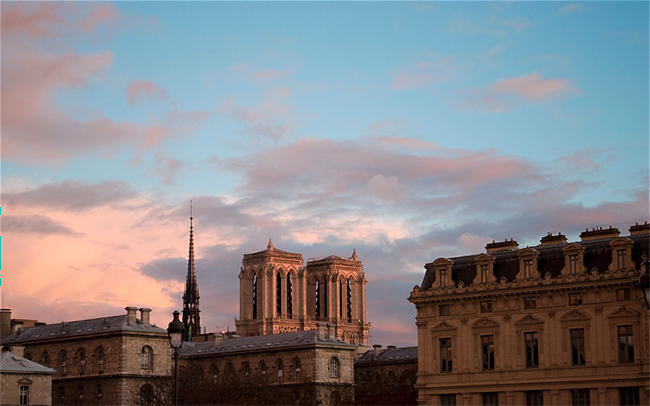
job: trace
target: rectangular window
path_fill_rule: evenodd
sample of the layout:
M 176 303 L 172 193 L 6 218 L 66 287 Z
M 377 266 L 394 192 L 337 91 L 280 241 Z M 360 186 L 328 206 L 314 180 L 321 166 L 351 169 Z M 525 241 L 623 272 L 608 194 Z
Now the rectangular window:
M 527 278 L 531 278 L 532 276 L 532 260 L 525 260 L 524 263 L 524 277 Z
M 440 286 L 443 287 L 447 286 L 449 283 L 449 277 L 448 272 L 445 268 L 444 270 L 440 270 L 440 278 L 441 276 L 440 282 Z
M 488 281 L 488 277 L 489 269 L 488 265 L 481 265 L 481 282 L 483 283 L 487 283 Z
M 582 293 L 571 293 L 573 294 L 569 294 L 569 304 L 572 305 L 581 305 L 582 303 Z
M 633 328 L 630 324 L 626 326 L 618 326 L 619 358 L 619 363 L 634 363 L 634 349 Z
M 525 297 L 524 300 L 524 309 L 532 309 L 536 308 L 536 297 Z
M 639 391 L 639 387 L 628 387 L 624 388 L 620 388 L 620 402 L 621 406 L 635 406 L 640 405 Z
M 617 250 L 617 259 L 618 269 L 625 269 L 626 263 L 625 264 L 626 254 L 626 250 L 624 249 L 619 249 L 621 250 Z
M 488 335 L 486 336 L 480 336 L 481 341 L 482 361 L 482 370 L 494 370 L 494 335 Z
M 481 313 L 493 312 L 492 311 L 492 301 L 481 301 L 480 303 L 480 307 Z
M 452 345 L 451 338 L 443 338 L 439 340 L 440 344 L 440 372 L 452 372 Z
M 527 391 L 526 394 L 526 406 L 543 406 L 543 392 L 541 391 Z
M 590 402 L 589 389 L 581 389 L 577 390 L 572 390 L 572 406 L 590 406 Z
M 482 393 L 482 405 L 485 406 L 498 406 L 498 393 Z
M 454 394 L 442 394 L 444 395 L 440 395 L 440 405 L 443 406 L 456 406 L 456 395 Z
M 451 314 L 450 309 L 450 305 L 439 305 L 439 315 L 442 316 L 448 316 Z
M 584 329 L 571 329 L 570 332 L 571 356 L 571 365 L 576 366 L 580 366 L 585 365 L 585 344 Z
M 529 332 L 524 334 L 525 344 L 526 368 L 539 368 L 538 353 L 538 332 Z
M 617 292 L 617 300 L 620 301 L 629 301 L 630 299 L 630 289 L 628 288 L 624 288 L 626 289 L 618 289 Z
M 571 255 L 569 256 L 570 268 L 570 273 L 573 274 L 577 274 L 578 272 L 578 256 L 576 255 Z
M 29 405 L 29 386 L 20 386 L 20 405 Z

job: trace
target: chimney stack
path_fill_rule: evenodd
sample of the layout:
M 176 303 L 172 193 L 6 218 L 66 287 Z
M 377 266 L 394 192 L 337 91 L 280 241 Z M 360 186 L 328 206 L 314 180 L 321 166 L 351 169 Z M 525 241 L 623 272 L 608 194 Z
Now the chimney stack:
M 24 353 L 25 347 L 23 346 L 11 346 L 11 352 L 16 355 L 20 357 L 24 357 Z
M 549 233 L 549 234 L 543 237 L 542 237 L 540 241 L 542 246 L 546 246 L 564 244 L 567 240 L 566 236 L 565 236 L 560 233 L 559 232 L 557 236 L 555 236 L 551 233 Z
M 24 323 L 23 321 L 15 320 L 13 323 L 13 329 L 14 335 L 19 335 Z
M 144 325 L 149 325 L 150 323 L 150 317 L 151 309 L 149 308 L 140 308 L 141 316 L 141 320 Z
M 580 234 L 581 241 L 588 241 L 609 238 L 617 238 L 619 235 L 619 229 L 610 227 L 609 229 L 603 229 L 602 227 L 594 228 L 590 232 L 588 229 Z
M 136 324 L 137 322 L 136 313 L 138 309 L 137 307 L 135 307 L 129 306 L 125 308 L 127 311 L 127 323 L 132 324 Z
M 216 333 L 214 336 L 214 340 L 213 345 L 214 347 L 218 346 L 221 341 L 223 341 L 224 337 L 224 335 L 220 333 Z
M 650 224 L 646 223 L 648 222 L 646 220 L 645 224 L 639 225 L 637 222 L 636 225 L 630 227 L 629 231 L 631 236 L 647 234 L 650 234 Z
M 389 345 L 388 344 L 387 349 L 396 349 L 396 346 L 394 345 Z
M 509 242 L 506 238 L 504 242 L 496 242 L 488 243 L 485 248 L 487 253 L 489 254 L 493 252 L 507 250 L 518 249 L 518 243 L 511 238 Z
M 319 339 L 324 339 L 325 337 L 325 324 L 323 323 L 318 323 L 317 326 L 317 334 Z
M 330 339 L 336 339 L 337 337 L 337 325 L 335 324 L 330 324 L 328 325 L 329 329 L 329 334 L 328 334 Z
M 376 357 L 380 355 L 382 346 L 381 344 L 374 344 L 373 347 L 373 355 Z
M 11 309 L 0 309 L 0 339 L 6 337 L 11 334 L 12 330 L 11 329 Z

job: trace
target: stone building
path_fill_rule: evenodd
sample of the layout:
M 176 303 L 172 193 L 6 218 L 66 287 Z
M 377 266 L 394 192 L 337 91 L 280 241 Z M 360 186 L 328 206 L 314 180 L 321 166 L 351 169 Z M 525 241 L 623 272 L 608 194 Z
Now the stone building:
M 25 358 L 20 355 L 23 353 L 24 347 L 12 347 L 11 351 L 3 351 L 0 355 L 0 404 L 5 405 L 52 405 L 52 376 L 55 372 L 54 370 Z
M 642 294 L 636 286 L 649 248 L 650 224 L 630 226 L 630 236 L 621 237 L 616 228 L 587 230 L 581 234 L 581 241 L 568 243 L 564 235 L 548 235 L 541 239 L 540 245 L 519 249 L 516 240 L 487 244 L 485 253 L 453 258 L 439 258 L 425 265 L 426 272 L 421 286 L 415 286 L 409 298 L 417 310 L 419 364 L 416 388 L 419 392 L 419 403 L 430 405 L 631 405 L 648 404 L 649 376 L 648 320 L 649 314 Z
M 169 380 L 171 373 L 170 349 L 166 330 L 150 324 L 150 309 L 140 308 L 140 320 L 137 316 L 138 308 L 128 306 L 124 315 L 35 326 L 27 328 L 16 328 L 12 334 L 2 340 L 3 347 L 24 346 L 24 357 L 56 370 L 52 379 L 52 403 L 56 405 L 78 405 L 91 404 L 122 405 L 137 402 L 140 391 L 147 393 L 161 380 Z
M 414 388 L 417 379 L 418 363 L 418 347 L 403 347 L 399 348 L 390 345 L 383 350 L 380 344 L 375 344 L 372 349 L 356 360 L 354 365 L 355 381 L 355 404 L 362 405 L 417 405 L 417 393 Z
M 302 254 L 286 252 L 275 248 L 270 240 L 266 250 L 250 254 L 245 254 L 240 274 L 240 317 L 236 322 L 237 333 L 242 337 L 315 329 L 317 323 L 333 324 L 336 328 L 336 338 L 350 343 L 367 347 L 370 324 L 366 322 L 366 308 L 365 285 L 367 281 L 363 272 L 363 266 L 354 250 L 350 258 L 346 259 L 333 255 L 320 259 L 309 259 L 304 267 Z

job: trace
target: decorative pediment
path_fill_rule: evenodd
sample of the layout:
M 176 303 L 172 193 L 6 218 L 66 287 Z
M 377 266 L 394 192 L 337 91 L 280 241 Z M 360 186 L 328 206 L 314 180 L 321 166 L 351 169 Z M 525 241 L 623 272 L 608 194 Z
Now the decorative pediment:
M 26 377 L 23 378 L 18 381 L 19 386 L 20 385 L 31 385 L 33 381 L 30 379 Z
M 573 310 L 564 314 L 560 319 L 560 321 L 564 322 L 581 321 L 589 321 L 591 317 L 587 314 L 583 312 L 577 310 Z
M 431 331 L 434 332 L 444 331 L 457 330 L 457 327 L 450 325 L 443 321 L 432 328 Z
M 535 258 L 539 256 L 539 252 L 536 250 L 532 248 L 528 247 L 521 249 L 517 252 L 517 256 L 521 258 L 524 257 L 535 257 Z
M 524 325 L 539 324 L 543 324 L 544 322 L 543 320 L 533 316 L 532 314 L 528 314 L 514 323 L 517 325 Z
M 573 242 L 569 243 L 565 246 L 562 249 L 563 252 L 582 252 L 584 251 L 584 247 L 580 245 Z
M 474 258 L 474 261 L 478 263 L 485 262 L 492 262 L 496 259 L 492 256 L 484 253 L 482 253 L 480 254 Z
M 450 267 L 453 266 L 453 261 L 446 258 L 437 258 L 433 263 L 434 266 L 438 268 Z
M 640 313 L 630 309 L 628 309 L 625 307 L 621 307 L 616 311 L 608 315 L 608 318 L 637 318 L 640 314 Z
M 629 246 L 633 245 L 633 241 L 625 237 L 618 237 L 613 239 L 609 242 L 610 247 L 611 246 Z
M 491 319 L 486 318 L 482 318 L 473 323 L 472 326 L 474 328 L 496 328 L 501 327 L 499 323 Z

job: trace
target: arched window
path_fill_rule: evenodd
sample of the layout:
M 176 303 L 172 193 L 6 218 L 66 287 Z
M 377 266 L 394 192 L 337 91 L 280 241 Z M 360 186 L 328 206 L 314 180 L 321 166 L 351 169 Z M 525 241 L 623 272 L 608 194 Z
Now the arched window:
M 340 364 L 338 359 L 336 357 L 332 357 L 329 362 L 329 376 L 332 378 L 339 378 L 339 369 Z
M 322 286 L 322 297 L 321 299 L 323 303 L 322 304 L 322 312 L 323 316 L 321 317 L 327 318 L 328 316 L 328 285 L 327 281 L 328 277 L 326 275 L 324 278 L 325 280 Z
M 315 285 L 315 314 L 316 318 L 320 318 L 321 316 L 321 305 L 320 301 L 321 297 L 321 290 L 320 281 L 316 278 Z
M 96 402 L 98 406 L 100 406 L 102 405 L 103 395 L 103 389 L 101 384 L 97 384 L 96 389 Z
M 261 360 L 258 364 L 258 369 L 260 374 L 261 380 L 264 383 L 266 383 L 266 380 L 267 366 L 264 360 Z
M 24 358 L 25 358 L 31 361 L 32 360 L 32 356 L 30 352 L 26 352 L 24 356 Z
M 281 274 L 278 272 L 276 275 L 276 315 L 279 316 L 281 315 L 282 303 L 281 290 Z
M 211 367 L 213 384 L 218 382 L 218 368 L 216 364 L 213 364 Z
M 79 375 L 85 375 L 85 352 L 83 349 L 79 349 L 77 355 L 79 359 Z
M 291 272 L 287 273 L 286 285 L 286 289 L 287 311 L 287 318 L 292 318 L 292 306 L 293 302 L 292 291 L 292 283 Z
M 250 366 L 248 362 L 244 362 L 242 365 L 242 374 L 244 378 L 245 381 L 248 381 L 250 377 Z
M 144 384 L 140 389 L 140 406 L 148 406 L 153 404 L 154 394 L 153 387 L 149 384 Z
M 252 308 L 253 313 L 252 317 L 253 319 L 257 319 L 257 278 L 256 274 L 253 274 L 252 296 L 252 304 L 253 310 Z
M 104 370 L 104 360 L 105 356 L 104 351 L 102 347 L 98 347 L 96 350 L 97 364 L 97 373 L 99 374 L 103 374 Z
M 299 382 L 301 378 L 300 365 L 301 367 L 300 359 L 296 357 L 293 361 L 293 378 L 295 382 Z
M 152 370 L 153 368 L 153 351 L 151 347 L 149 346 L 143 346 L 140 353 L 140 369 L 145 370 Z
M 68 360 L 66 351 L 61 351 L 59 355 L 59 363 L 61 376 L 67 376 L 67 362 Z
M 226 366 L 225 371 L 225 376 L 228 383 L 232 383 L 234 381 L 235 377 L 235 369 L 232 363 L 228 363 Z
M 48 367 L 49 367 L 50 361 L 49 355 L 47 351 L 44 351 L 41 356 L 41 360 L 40 363 L 45 366 Z
M 338 317 L 341 318 L 343 318 L 343 282 L 341 281 L 339 281 L 339 304 L 338 309 L 339 307 L 339 313 Z
M 77 388 L 77 392 L 79 403 L 79 404 L 83 404 L 84 393 L 84 389 L 83 386 L 79 385 Z
M 390 393 L 394 393 L 396 389 L 397 383 L 397 376 L 395 372 L 391 370 L 388 374 L 389 386 Z
M 346 302 L 347 308 L 347 321 L 351 323 L 352 315 L 352 297 L 351 282 L 349 278 L 347 281 L 347 304 Z
M 281 359 L 278 359 L 276 362 L 277 374 L 277 381 L 278 383 L 282 383 L 283 381 L 283 363 Z
M 333 405 L 338 405 L 342 402 L 341 401 L 340 395 L 338 391 L 332 391 L 330 395 L 330 404 Z

